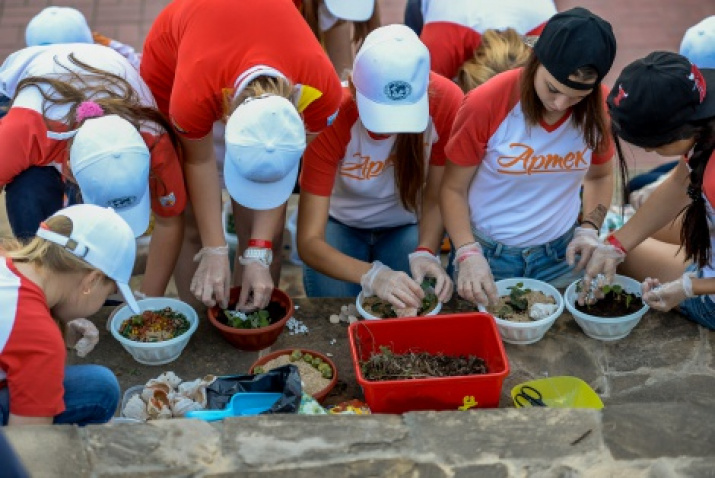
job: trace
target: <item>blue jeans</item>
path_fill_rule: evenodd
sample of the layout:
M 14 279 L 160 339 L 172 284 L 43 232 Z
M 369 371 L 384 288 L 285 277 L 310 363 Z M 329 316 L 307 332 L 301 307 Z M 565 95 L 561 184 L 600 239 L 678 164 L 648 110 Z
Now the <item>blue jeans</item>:
M 701 295 L 692 298 L 688 298 L 679 304 L 679 309 L 688 319 L 697 323 L 711 330 L 715 330 L 715 302 L 711 299 L 709 295 Z M 697 265 L 691 264 L 686 271 L 691 272 L 697 271 L 697 277 L 702 277 L 702 270 L 698 269 Z
M 325 235 L 326 241 L 329 245 L 342 253 L 359 260 L 366 262 L 380 261 L 394 270 L 410 273 L 408 256 L 418 245 L 419 238 L 418 225 L 414 224 L 385 228 L 362 229 L 351 227 L 329 218 L 326 227 Z M 304 286 L 308 297 L 356 297 L 361 291 L 361 285 L 337 280 L 322 274 L 304 264 L 303 269 Z
M 560 237 L 546 244 L 521 248 L 506 245 L 495 241 L 473 230 L 476 239 L 481 245 L 494 277 L 495 281 L 517 277 L 525 277 L 545 281 L 558 288 L 565 288 L 583 275 L 582 271 L 577 272 L 565 262 L 565 256 L 566 248 L 573 237 L 575 226 Z
M 6 206 L 9 222 L 14 235 L 21 239 L 28 239 L 34 236 L 41 222 L 62 208 L 65 194 L 68 198 L 68 206 L 79 202 L 79 188 L 73 183 L 65 182 L 57 169 L 51 166 L 32 166 L 19 174 L 11 182 L 6 185 Z
M 113 416 L 119 403 L 120 391 L 119 385 L 115 376 L 110 370 L 102 366 L 89 364 L 66 366 L 63 384 L 64 388 L 64 395 L 65 411 L 54 417 L 54 424 L 76 424 L 82 426 L 89 424 L 108 422 Z M 0 417 L 2 425 L 7 425 L 10 407 L 9 388 L 0 389 Z

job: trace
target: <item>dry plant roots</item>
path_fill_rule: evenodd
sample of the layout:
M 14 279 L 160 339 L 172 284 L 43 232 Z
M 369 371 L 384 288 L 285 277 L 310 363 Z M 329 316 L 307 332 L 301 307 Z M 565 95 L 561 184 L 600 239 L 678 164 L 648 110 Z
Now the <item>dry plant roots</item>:
M 369 360 L 360 362 L 362 374 L 369 381 L 380 381 L 460 376 L 483 374 L 489 373 L 486 364 L 482 358 L 475 356 L 451 356 L 440 354 L 430 354 L 426 352 L 399 354 L 394 354 L 388 347 L 382 346 L 379 353 L 373 354 Z

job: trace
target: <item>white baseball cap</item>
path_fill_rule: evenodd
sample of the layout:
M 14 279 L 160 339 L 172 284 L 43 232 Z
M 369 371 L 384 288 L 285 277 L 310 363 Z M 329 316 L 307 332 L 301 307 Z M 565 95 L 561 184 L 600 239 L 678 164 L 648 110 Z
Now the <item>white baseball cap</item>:
M 702 69 L 710 68 L 715 70 L 715 14 L 704 19 L 687 30 L 682 40 L 680 47 L 680 54 L 689 59 L 691 63 Z
M 373 14 L 375 4 L 375 0 L 324 0 L 327 8 L 337 18 L 353 21 L 367 21 Z
M 305 128 L 303 122 L 294 105 L 285 98 L 273 95 L 265 95 L 244 101 L 231 115 L 227 123 L 225 132 L 226 154 L 224 164 L 224 180 L 230 196 L 238 203 L 248 208 L 258 210 L 272 209 L 286 202 L 294 188 L 302 155 L 306 147 Z
M 27 46 L 34 46 L 64 43 L 93 43 L 92 33 L 83 14 L 76 8 L 51 6 L 44 9 L 32 18 L 26 28 L 25 37 Z
M 355 57 L 352 74 L 352 80 L 356 90 L 356 98 L 360 119 L 367 129 L 375 133 L 412 133 L 423 132 L 427 127 L 429 116 L 429 106 L 428 91 L 430 67 L 430 59 L 428 49 L 411 29 L 403 25 L 394 24 L 378 28 L 369 34 Z
M 70 168 L 80 188 L 84 202 L 112 208 L 130 225 L 135 237 L 141 236 L 148 228 L 151 211 L 151 201 L 149 188 L 150 152 L 138 130 L 126 120 L 116 115 L 109 115 L 87 119 L 77 131 L 70 149 Z
M 37 232 L 37 236 L 61 246 L 83 260 L 101 271 L 107 276 L 115 281 L 125 300 L 134 313 L 140 313 L 139 307 L 129 286 L 136 255 L 136 242 L 131 229 L 128 225 L 114 210 L 91 204 L 78 204 L 60 210 L 52 216 L 63 216 L 69 218 L 72 223 L 72 231 L 69 237 L 54 232 L 41 225 Z

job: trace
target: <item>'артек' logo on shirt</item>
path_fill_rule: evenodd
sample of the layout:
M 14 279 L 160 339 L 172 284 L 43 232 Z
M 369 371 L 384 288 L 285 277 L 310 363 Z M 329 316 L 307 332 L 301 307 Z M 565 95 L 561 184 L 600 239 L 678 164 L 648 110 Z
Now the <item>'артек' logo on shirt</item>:
M 584 156 L 588 148 L 586 148 L 582 151 L 569 152 L 563 156 L 555 153 L 539 154 L 535 154 L 534 149 L 527 145 L 519 143 L 513 143 L 509 145 L 520 154 L 513 156 L 500 156 L 497 160 L 498 165 L 497 172 L 502 174 L 517 175 L 529 175 L 541 173 L 575 172 L 588 169 L 589 165 Z

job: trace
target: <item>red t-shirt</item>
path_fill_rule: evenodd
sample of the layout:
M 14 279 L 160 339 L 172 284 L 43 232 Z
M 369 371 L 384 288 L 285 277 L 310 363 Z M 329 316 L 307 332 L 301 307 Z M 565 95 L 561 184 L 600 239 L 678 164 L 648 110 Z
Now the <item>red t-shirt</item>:
M 64 342 L 59 328 L 53 319 L 47 306 L 45 294 L 38 286 L 20 273 L 9 258 L 0 257 L 0 340 L 0 388 L 8 387 L 10 396 L 10 412 L 15 415 L 33 417 L 54 417 L 65 410 L 63 385 L 66 354 Z
M 141 66 L 141 74 L 153 93 L 161 111 L 169 115 L 178 132 L 188 138 L 199 139 L 211 133 L 213 123 L 225 117 L 240 76 L 255 67 L 268 67 L 280 73 L 297 86 L 298 94 L 295 102 L 302 115 L 308 132 L 318 132 L 331 123 L 340 104 L 341 86 L 332 64 L 298 10 L 292 0 L 246 0 L 238 1 L 212 0 L 175 0 L 160 13 L 146 38 Z

